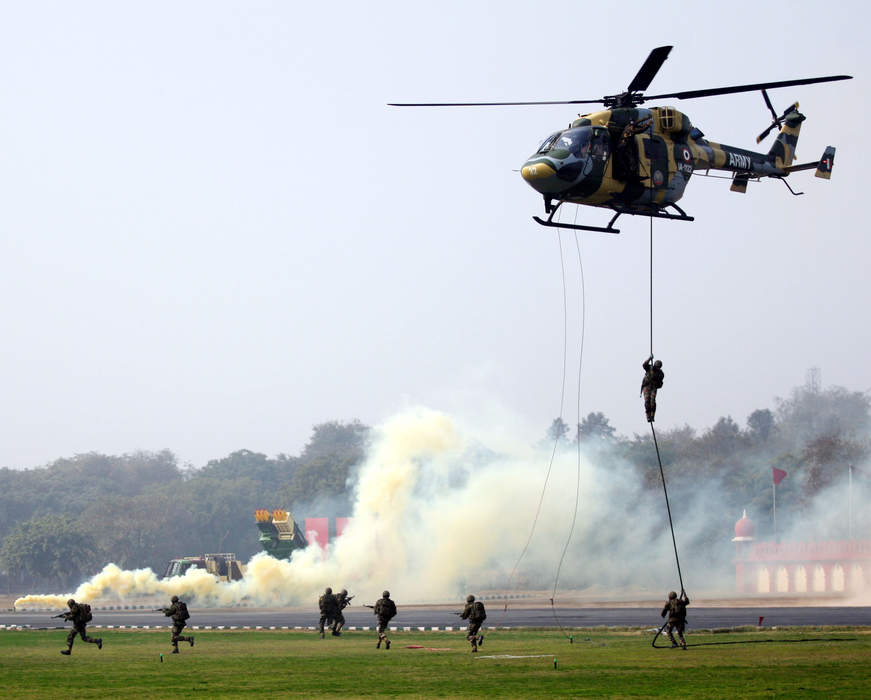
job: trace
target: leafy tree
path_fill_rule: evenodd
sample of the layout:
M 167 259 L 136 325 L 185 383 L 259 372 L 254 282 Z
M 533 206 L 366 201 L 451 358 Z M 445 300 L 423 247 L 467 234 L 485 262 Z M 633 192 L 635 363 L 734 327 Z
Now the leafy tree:
M 775 418 L 773 412 L 769 409 L 757 409 L 748 416 L 747 422 L 749 437 L 756 442 L 763 443 L 768 440 L 775 428 Z
M 58 515 L 40 515 L 18 525 L 4 540 L 0 555 L 0 564 L 6 572 L 21 581 L 29 579 L 44 585 L 62 587 L 78 583 L 88 572 L 92 571 L 98 560 L 96 543 L 92 536 L 69 519 Z
M 591 412 L 578 424 L 576 440 L 582 442 L 590 440 L 600 440 L 611 441 L 615 438 L 616 431 L 610 423 L 608 418 L 602 412 Z

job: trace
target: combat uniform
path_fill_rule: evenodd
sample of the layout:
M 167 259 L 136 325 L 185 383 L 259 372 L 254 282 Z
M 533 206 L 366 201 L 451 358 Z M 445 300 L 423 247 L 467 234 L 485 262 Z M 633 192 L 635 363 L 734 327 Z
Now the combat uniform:
M 469 620 L 467 638 L 470 642 L 472 647 L 472 652 L 477 652 L 479 646 L 483 644 L 483 635 L 477 635 L 486 617 L 486 613 L 485 608 L 482 602 L 476 601 L 472 594 L 467 597 L 465 608 L 459 617 Z
M 390 599 L 388 591 L 384 591 L 382 598 L 377 601 L 374 606 L 374 613 L 377 617 L 378 625 L 377 629 L 378 635 L 378 641 L 375 648 L 380 648 L 382 640 L 385 642 L 385 648 L 389 649 L 391 643 L 386 633 L 389 622 L 397 613 L 395 603 Z
M 335 616 L 332 627 L 332 636 L 339 636 L 341 630 L 345 623 L 345 619 L 342 612 L 350 603 L 352 596 L 349 598 L 347 590 L 344 589 L 335 595 L 336 601 L 336 609 Z
M 102 648 L 102 639 L 89 637 L 86 630 L 87 622 L 91 619 L 89 606 L 77 603 L 73 598 L 68 601 L 69 612 L 64 613 L 64 619 L 73 623 L 73 628 L 69 633 L 67 637 L 67 649 L 59 653 L 69 656 L 77 633 L 84 642 L 97 644 L 99 650 Z
M 189 614 L 185 603 L 179 600 L 177 596 L 173 596 L 171 600 L 171 606 L 163 609 L 164 614 L 172 619 L 173 623 L 171 637 L 171 642 L 173 649 L 172 653 L 179 653 L 178 646 L 178 641 L 185 641 L 189 642 L 190 646 L 194 646 L 194 636 L 181 636 L 181 633 L 186 625 L 189 618 Z
M 641 387 L 641 392 L 644 398 L 644 404 L 647 420 L 649 422 L 653 422 L 656 410 L 656 396 L 657 390 L 663 386 L 664 377 L 664 373 L 661 368 L 662 362 L 658 360 L 651 365 L 652 356 L 643 362 L 642 366 L 645 372 Z
M 320 616 L 318 629 L 322 638 L 324 637 L 324 633 L 325 625 L 328 626 L 332 625 L 338 611 L 338 605 L 336 597 L 332 592 L 331 588 L 327 587 L 324 594 L 320 596 L 318 603 L 320 612 Z
M 661 612 L 662 617 L 668 616 L 665 628 L 674 649 L 678 644 L 674 637 L 673 632 L 677 631 L 680 642 L 680 646 L 686 649 L 686 642 L 684 638 L 684 631 L 686 623 L 686 607 L 689 605 L 690 601 L 686 593 L 682 592 L 680 597 L 677 596 L 676 592 L 672 591 Z

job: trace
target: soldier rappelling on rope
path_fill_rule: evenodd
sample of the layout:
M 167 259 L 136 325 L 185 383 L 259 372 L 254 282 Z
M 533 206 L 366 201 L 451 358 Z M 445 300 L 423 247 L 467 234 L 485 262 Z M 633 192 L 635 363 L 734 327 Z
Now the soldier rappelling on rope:
M 644 399 L 644 404 L 646 416 L 648 422 L 654 422 L 656 407 L 656 395 L 658 390 L 663 387 L 664 375 L 662 368 L 662 360 L 657 360 L 651 364 L 653 358 L 652 353 L 642 364 L 645 374 L 641 386 L 641 395 Z

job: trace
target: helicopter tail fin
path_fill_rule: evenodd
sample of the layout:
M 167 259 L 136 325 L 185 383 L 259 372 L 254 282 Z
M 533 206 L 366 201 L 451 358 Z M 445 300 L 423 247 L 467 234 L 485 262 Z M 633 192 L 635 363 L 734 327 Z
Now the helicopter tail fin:
M 817 168 L 815 174 L 816 177 L 827 179 L 830 179 L 835 155 L 835 148 L 831 146 L 827 146 L 820 160 Z
M 788 113 L 777 137 L 768 154 L 768 160 L 779 168 L 787 168 L 793 163 L 795 156 L 795 148 L 802 123 L 806 117 L 797 110 L 798 102 L 795 109 Z

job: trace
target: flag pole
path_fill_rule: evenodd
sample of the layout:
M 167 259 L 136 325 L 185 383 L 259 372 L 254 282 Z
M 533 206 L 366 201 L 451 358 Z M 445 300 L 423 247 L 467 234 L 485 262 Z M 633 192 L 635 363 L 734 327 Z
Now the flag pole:
M 777 537 L 776 514 L 776 483 L 772 478 L 773 502 L 773 518 L 774 538 L 775 544 L 777 541 Z
M 848 468 L 848 537 L 849 541 L 853 539 L 852 532 L 852 482 L 853 466 L 851 463 Z

